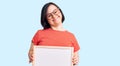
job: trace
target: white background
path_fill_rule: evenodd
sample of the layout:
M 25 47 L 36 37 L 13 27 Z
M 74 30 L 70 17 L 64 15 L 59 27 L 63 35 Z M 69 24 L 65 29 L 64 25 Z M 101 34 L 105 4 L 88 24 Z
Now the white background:
M 64 23 L 64 27 L 71 32 L 74 33 L 81 47 L 80 54 L 80 61 L 79 66 L 120 66 L 120 1 L 118 0 L 48 0 L 50 1 L 46 0 L 0 0 L 0 48 L 0 66 L 30 66 L 32 65 L 28 63 L 28 51 L 30 46 L 31 40 L 33 36 L 37 30 L 42 28 L 40 24 L 40 12 L 43 5 L 47 2 L 52 1 L 58 5 L 62 10 L 66 18 Z

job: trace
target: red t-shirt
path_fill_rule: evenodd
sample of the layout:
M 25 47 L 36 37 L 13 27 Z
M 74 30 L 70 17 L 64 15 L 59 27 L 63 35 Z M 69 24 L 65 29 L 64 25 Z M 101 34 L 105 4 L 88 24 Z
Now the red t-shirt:
M 32 44 L 33 43 L 36 45 L 50 46 L 59 46 L 70 47 L 74 47 L 74 52 L 78 51 L 80 48 L 80 47 L 74 35 L 71 33 L 67 31 L 60 31 L 54 30 L 50 28 L 47 29 L 39 30 L 38 30 L 34 36 L 32 40 Z

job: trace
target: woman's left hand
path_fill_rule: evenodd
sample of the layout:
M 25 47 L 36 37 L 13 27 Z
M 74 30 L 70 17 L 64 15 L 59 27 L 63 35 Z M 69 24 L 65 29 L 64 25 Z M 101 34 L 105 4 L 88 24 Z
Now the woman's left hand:
M 76 52 L 74 52 L 72 60 L 73 64 L 74 65 L 78 64 L 79 60 L 79 55 L 78 51 Z

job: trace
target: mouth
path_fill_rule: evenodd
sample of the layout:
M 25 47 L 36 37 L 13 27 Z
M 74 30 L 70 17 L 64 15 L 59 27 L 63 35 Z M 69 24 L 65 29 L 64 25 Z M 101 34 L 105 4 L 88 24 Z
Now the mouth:
M 58 20 L 60 17 L 61 16 L 56 16 L 56 18 L 52 18 L 54 19 L 51 21 L 55 22 L 58 22 Z

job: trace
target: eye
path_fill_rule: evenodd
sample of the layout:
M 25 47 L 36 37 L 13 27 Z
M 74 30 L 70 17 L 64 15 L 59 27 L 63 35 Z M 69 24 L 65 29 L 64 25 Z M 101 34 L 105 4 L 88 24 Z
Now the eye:
M 54 11 L 54 14 L 57 14 L 57 11 Z
M 50 17 L 50 15 L 47 16 Z
M 49 18 L 52 16 L 49 14 L 46 16 Z

